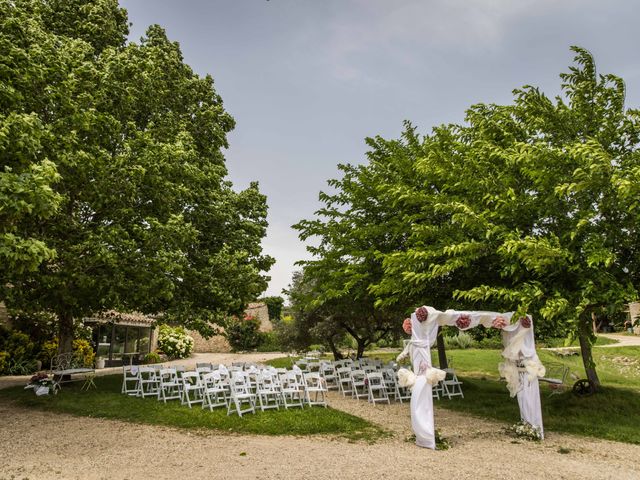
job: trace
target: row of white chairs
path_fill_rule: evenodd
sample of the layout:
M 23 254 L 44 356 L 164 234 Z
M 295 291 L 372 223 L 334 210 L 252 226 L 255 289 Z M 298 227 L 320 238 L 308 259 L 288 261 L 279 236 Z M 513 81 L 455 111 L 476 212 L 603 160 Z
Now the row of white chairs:
M 211 366 L 198 366 L 195 371 L 188 371 L 183 367 L 171 367 L 165 368 L 161 365 L 139 366 L 124 366 L 123 371 L 122 393 L 142 397 L 155 397 L 160 401 L 179 400 L 190 408 L 195 404 L 201 404 L 202 408 L 226 407 L 228 416 L 234 412 L 241 416 L 245 413 L 254 413 L 258 406 L 261 410 L 298 407 L 318 405 L 327 406 L 326 394 L 327 390 L 326 383 L 319 373 L 310 372 L 304 373 L 298 369 L 291 370 L 270 368 L 260 369 L 254 366 L 250 369 L 227 367 L 220 365 L 215 369 Z
M 390 403 L 390 398 L 402 402 L 411 398 L 410 390 L 399 385 L 397 370 L 397 364 L 391 363 L 384 365 L 379 361 L 373 360 L 357 362 L 347 359 L 334 362 L 325 361 L 319 363 L 319 372 L 325 380 L 329 389 L 335 388 L 345 396 L 349 395 L 353 398 L 359 399 L 366 397 L 369 402 L 375 403 L 379 401 Z M 432 389 L 434 398 L 446 397 L 450 399 L 456 396 L 464 397 L 462 390 L 462 383 L 458 378 L 453 368 L 445 368 L 446 377 Z M 306 368 L 315 368 L 315 365 L 306 364 Z

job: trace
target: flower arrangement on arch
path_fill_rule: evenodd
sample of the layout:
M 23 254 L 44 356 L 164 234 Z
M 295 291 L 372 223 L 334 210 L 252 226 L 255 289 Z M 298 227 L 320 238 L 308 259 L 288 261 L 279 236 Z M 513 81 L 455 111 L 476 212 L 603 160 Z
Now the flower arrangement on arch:
M 498 329 L 502 329 L 509 325 L 509 324 L 505 318 L 501 316 L 496 316 L 494 320 L 493 319 L 491 327 Z
M 528 316 L 524 316 L 519 319 L 521 325 L 525 328 L 530 328 L 531 326 L 531 321 L 529 317 Z
M 423 322 L 427 321 L 428 317 L 428 311 L 426 307 L 422 306 L 415 310 L 416 318 L 417 318 L 419 322 L 423 323 Z
M 411 335 L 412 331 L 411 320 L 410 318 L 405 318 L 402 325 L 403 330 L 406 334 Z
M 469 315 L 465 314 L 461 314 L 458 318 L 455 323 L 457 327 L 461 330 L 468 328 L 471 324 L 471 318 Z

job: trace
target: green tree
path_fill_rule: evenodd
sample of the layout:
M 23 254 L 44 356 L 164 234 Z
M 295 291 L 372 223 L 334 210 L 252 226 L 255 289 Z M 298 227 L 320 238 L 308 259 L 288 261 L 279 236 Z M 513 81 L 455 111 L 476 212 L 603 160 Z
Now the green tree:
M 281 318 L 284 305 L 284 299 L 279 296 L 270 296 L 268 297 L 263 297 L 257 300 L 264 303 L 265 303 L 268 309 L 269 315 L 270 320 L 278 320 Z
M 260 243 L 266 232 L 266 200 L 255 184 L 237 193 L 225 178 L 227 174 L 222 149 L 227 147 L 226 135 L 234 126 L 234 120 L 224 109 L 210 76 L 198 77 L 183 60 L 178 43 L 169 41 L 161 27 L 152 25 L 140 43 L 126 43 L 127 17 L 115 0 L 65 1 L 24 0 L 16 2 L 2 2 L 2 36 L 14 57 L 32 70 L 10 63 L 3 75 L 16 103 L 5 109 L 16 114 L 26 112 L 40 131 L 40 147 L 31 147 L 32 157 L 24 156 L 25 169 L 48 160 L 54 181 L 52 197 L 60 206 L 46 210 L 47 215 L 25 215 L 15 227 L 23 238 L 36 238 L 50 251 L 36 272 L 3 272 L 3 297 L 11 308 L 54 312 L 58 318 L 61 351 L 70 351 L 73 321 L 102 309 L 137 310 L 149 313 L 162 312 L 166 317 L 210 335 L 228 314 L 241 314 L 247 302 L 265 290 L 267 279 L 261 272 L 268 270 L 274 260 L 262 254 Z
M 407 184 L 390 182 L 380 189 L 398 197 L 398 212 L 413 209 L 418 201 L 424 216 L 405 216 L 410 233 L 405 250 L 385 255 L 385 278 L 374 290 L 381 296 L 418 295 L 434 282 L 444 282 L 454 287 L 453 298 L 462 302 L 498 309 L 534 313 L 541 329 L 568 329 L 579 337 L 587 377 L 598 387 L 599 382 L 590 349 L 594 338 L 591 324 L 593 315 L 619 310 L 626 301 L 636 297 L 640 261 L 638 245 L 640 164 L 637 148 L 640 133 L 637 111 L 624 109 L 624 83 L 613 75 L 596 76 L 594 60 L 584 49 L 574 48 L 576 65 L 562 75 L 564 96 L 551 100 L 537 89 L 529 86 L 515 91 L 514 105 L 474 105 L 467 113 L 466 124 L 441 126 L 421 141 L 422 154 L 413 169 L 422 187 L 407 189 Z

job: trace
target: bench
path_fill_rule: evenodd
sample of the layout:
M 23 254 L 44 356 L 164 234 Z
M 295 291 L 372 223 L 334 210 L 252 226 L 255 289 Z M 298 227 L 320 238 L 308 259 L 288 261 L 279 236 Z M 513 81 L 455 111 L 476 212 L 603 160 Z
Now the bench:
M 562 393 L 567 387 L 566 381 L 569 374 L 569 368 L 563 364 L 557 363 L 548 363 L 546 366 L 546 372 L 545 377 L 539 378 L 539 382 L 543 382 L 548 383 L 551 390 L 551 395 Z
M 53 377 L 54 384 L 57 389 L 61 388 L 61 384 L 74 381 L 85 380 L 82 389 L 96 388 L 93 380 L 95 376 L 95 368 L 86 366 L 82 360 L 72 353 L 66 353 L 57 355 L 51 358 L 51 373 Z

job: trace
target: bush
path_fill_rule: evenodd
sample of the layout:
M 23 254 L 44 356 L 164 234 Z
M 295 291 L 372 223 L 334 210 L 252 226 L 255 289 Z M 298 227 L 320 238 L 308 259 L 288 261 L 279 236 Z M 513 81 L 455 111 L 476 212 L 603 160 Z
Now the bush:
M 187 335 L 183 327 L 176 327 L 174 328 L 166 324 L 164 325 L 160 325 L 158 339 L 158 348 L 171 359 L 185 358 L 191 355 L 194 345 L 194 341 L 192 337 Z
M 5 351 L 0 351 L 0 374 L 1 374 L 7 370 L 9 362 L 8 361 L 9 357 L 9 353 Z
M 472 337 L 468 333 L 460 331 L 457 335 L 453 336 L 444 336 L 445 347 L 448 349 L 464 349 L 469 348 L 474 344 Z
M 257 351 L 262 352 L 280 352 L 284 350 L 280 342 L 278 335 L 274 330 L 270 332 L 266 332 L 261 334 L 261 339 L 260 343 L 257 348 Z
M 90 367 L 94 365 L 95 353 L 91 345 L 87 340 L 83 339 L 74 339 L 73 342 L 73 348 L 74 358 L 79 365 L 86 367 Z
M 246 316 L 243 321 L 233 318 L 227 320 L 224 335 L 227 339 L 233 351 L 244 351 L 256 349 L 260 344 L 263 338 L 263 334 L 259 331 L 260 323 L 257 319 L 251 316 Z
M 145 364 L 153 364 L 160 363 L 161 359 L 160 355 L 156 352 L 151 352 L 147 354 L 146 354 L 143 360 L 144 365 Z
M 22 375 L 32 373 L 37 370 L 38 366 L 35 353 L 36 349 L 35 345 L 30 339 L 28 335 L 18 331 L 5 332 L 6 337 L 3 338 L 3 343 L 0 347 L 6 354 L 5 360 L 2 362 L 3 366 L 0 373 L 15 375 Z

